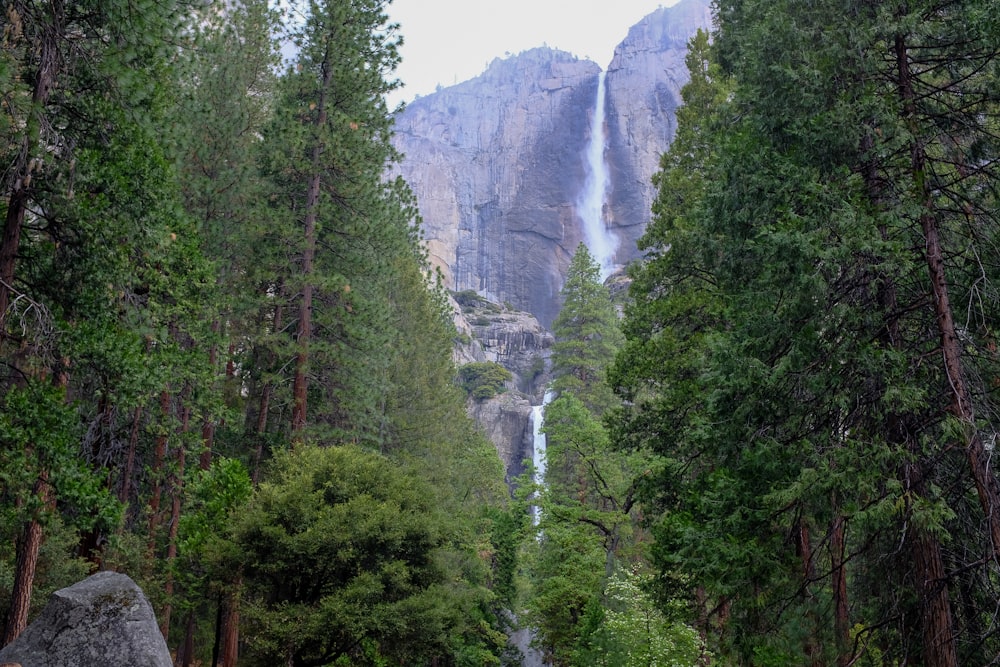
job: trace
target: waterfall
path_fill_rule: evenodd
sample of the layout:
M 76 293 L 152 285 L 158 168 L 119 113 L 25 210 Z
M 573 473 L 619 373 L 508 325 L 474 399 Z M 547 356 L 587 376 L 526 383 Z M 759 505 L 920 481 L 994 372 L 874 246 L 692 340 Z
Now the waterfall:
M 532 406 L 533 448 L 532 459 L 534 470 L 534 482 L 540 486 L 544 484 L 546 465 L 545 455 L 546 451 L 546 437 L 541 431 L 544 421 L 544 410 L 553 397 L 552 392 L 546 391 L 544 395 L 542 405 Z M 540 508 L 534 505 L 531 510 L 534 525 L 537 525 L 540 517 Z
M 608 167 L 605 157 L 606 144 L 605 125 L 605 72 L 599 72 L 595 105 L 591 120 L 590 136 L 586 150 L 586 162 L 587 174 L 581 198 L 577 204 L 579 214 L 582 220 L 586 245 L 601 268 L 601 279 L 606 278 L 614 269 L 614 255 L 618 245 L 618 239 L 608 228 L 604 213 L 610 181 Z

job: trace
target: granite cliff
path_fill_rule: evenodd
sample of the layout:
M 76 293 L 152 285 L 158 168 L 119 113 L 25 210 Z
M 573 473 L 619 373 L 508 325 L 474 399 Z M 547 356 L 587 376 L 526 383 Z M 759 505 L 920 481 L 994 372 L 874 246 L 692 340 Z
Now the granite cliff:
M 499 364 L 511 372 L 512 377 L 501 394 L 478 400 L 470 396 L 467 403 L 468 414 L 479 424 L 484 435 L 493 443 L 505 467 L 507 480 L 510 484 L 525 471 L 524 460 L 533 458 L 532 405 L 539 404 L 549 379 L 547 364 L 554 338 L 530 313 L 516 311 L 505 305 L 492 302 L 470 291 L 456 294 L 452 304 L 454 321 L 459 338 L 454 350 L 456 366 L 487 361 Z
M 492 62 L 481 76 L 413 101 L 396 118 L 397 145 L 405 157 L 398 169 L 414 190 L 424 222 L 424 234 L 432 261 L 443 270 L 447 286 L 455 291 L 471 290 L 535 315 L 544 326 L 550 326 L 559 308 L 559 291 L 571 256 L 583 236 L 578 206 L 587 172 L 585 153 L 601 67 L 567 53 L 542 47 Z M 687 41 L 698 28 L 710 25 L 708 0 L 683 0 L 673 7 L 659 9 L 635 25 L 616 49 L 606 75 L 606 157 L 611 182 L 602 216 L 621 241 L 614 261 L 621 265 L 639 256 L 634 244 L 648 221 L 653 192 L 650 179 L 674 132 L 674 115 L 687 74 L 684 59 Z

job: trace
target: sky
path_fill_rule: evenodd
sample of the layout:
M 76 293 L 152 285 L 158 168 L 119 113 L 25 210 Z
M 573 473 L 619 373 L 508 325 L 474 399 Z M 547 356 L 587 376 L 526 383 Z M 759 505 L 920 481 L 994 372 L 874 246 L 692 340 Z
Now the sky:
M 402 62 L 395 73 L 405 86 L 390 98 L 390 105 L 434 92 L 438 84 L 447 87 L 479 75 L 493 59 L 543 45 L 568 51 L 582 58 L 586 57 L 606 69 L 612 57 L 614 48 L 627 34 L 629 28 L 658 7 L 674 5 L 677 0 L 393 0 L 388 9 L 390 20 L 400 24 L 404 43 L 401 49 Z

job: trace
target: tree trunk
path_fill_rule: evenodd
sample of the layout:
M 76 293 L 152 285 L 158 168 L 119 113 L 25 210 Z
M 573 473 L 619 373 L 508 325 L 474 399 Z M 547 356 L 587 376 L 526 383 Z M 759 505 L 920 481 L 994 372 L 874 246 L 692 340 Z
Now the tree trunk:
M 216 425 L 213 419 L 210 415 L 206 415 L 203 420 L 201 437 L 202 441 L 202 449 L 199 459 L 199 468 L 202 470 L 209 470 L 211 463 Z M 218 348 L 214 341 L 209 350 L 209 366 L 214 376 L 217 361 Z M 217 337 L 221 329 L 220 321 L 214 320 L 211 326 L 212 333 Z
M 21 538 L 17 541 L 17 556 L 6 627 L 0 646 L 5 646 L 15 640 L 26 628 L 40 548 L 44 537 L 42 525 L 37 516 L 34 516 L 25 524 Z M 36 481 L 32 493 L 44 507 L 51 508 L 53 500 L 48 482 L 48 472 L 43 470 Z
M 41 141 L 42 120 L 49 97 L 58 75 L 60 56 L 58 45 L 63 29 L 64 9 L 62 0 L 53 0 L 48 4 L 51 13 L 43 27 L 41 43 L 37 45 L 39 52 L 38 66 L 34 76 L 31 110 L 25 123 L 23 139 L 15 161 L 9 172 L 9 182 L 4 184 L 5 191 L 9 193 L 3 231 L 0 235 L 0 336 L 4 335 L 15 275 L 15 267 L 23 225 L 30 198 L 32 175 L 38 163 L 35 155 Z
M 194 664 L 194 642 L 195 620 L 195 610 L 191 609 L 188 613 L 184 638 L 183 642 L 179 648 L 176 662 L 179 667 L 192 667 Z
M 937 220 L 937 213 L 926 171 L 926 153 L 916 125 L 916 97 L 913 87 L 907 44 L 903 35 L 896 35 L 895 50 L 898 74 L 898 86 L 904 112 L 911 134 L 911 167 L 915 193 L 924 208 L 920 221 L 925 241 L 925 254 L 932 290 L 932 298 L 940 339 L 945 372 L 951 395 L 949 410 L 963 425 L 965 436 L 965 450 L 971 473 L 986 520 L 994 558 L 1000 558 L 1000 484 L 990 468 L 989 457 L 976 425 L 975 410 L 968 387 L 961 358 L 961 342 L 958 336 L 950 303 L 944 260 Z
M 177 467 L 171 485 L 171 514 L 168 533 L 168 543 L 165 569 L 166 573 L 165 592 L 166 602 L 162 614 L 160 628 L 165 640 L 169 641 L 169 632 L 173 605 L 174 583 L 172 572 L 172 566 L 177 556 L 177 540 L 180 516 L 186 453 L 183 441 L 183 436 L 189 430 L 190 407 L 185 405 L 181 408 L 182 418 L 180 432 L 182 436 L 176 449 Z M 186 404 L 189 393 L 189 387 L 182 392 L 181 402 Z
M 159 526 L 163 468 L 165 459 L 168 439 L 167 431 L 170 412 L 170 394 L 165 388 L 160 395 L 160 408 L 161 418 L 163 422 L 160 433 L 155 440 L 153 461 L 151 471 L 152 482 L 153 486 L 150 499 L 150 514 L 148 520 L 148 546 L 149 564 L 151 565 L 155 554 L 156 534 Z
M 131 479 L 134 472 L 136 449 L 137 451 L 139 433 L 142 414 L 142 407 L 138 406 L 134 409 L 133 418 L 126 457 L 122 472 L 122 478 L 118 496 L 119 501 L 128 506 L 129 497 L 131 493 Z
M 240 618 L 239 603 L 243 582 L 242 574 L 238 574 L 224 602 L 223 623 L 223 635 L 220 659 L 219 663 L 221 667 L 236 667 L 238 658 L 239 626 Z
M 836 514 L 831 525 L 830 547 L 831 561 L 831 575 L 833 591 L 835 644 L 837 649 L 837 667 L 849 667 L 852 657 L 850 647 L 850 625 L 847 590 L 847 576 L 845 564 L 845 521 L 843 516 Z M 839 503 L 835 501 L 833 506 L 835 511 L 839 511 Z
M 315 126 L 318 130 L 312 152 L 312 170 L 307 193 L 304 226 L 304 245 L 302 263 L 303 284 L 299 307 L 299 319 L 297 331 L 297 351 L 293 389 L 292 432 L 294 442 L 305 425 L 307 410 L 309 347 L 312 326 L 311 321 L 313 297 L 312 275 L 316 246 L 316 225 L 321 181 L 320 162 L 323 151 L 323 146 L 319 135 L 327 119 L 326 100 L 332 76 L 330 63 L 325 59 L 322 66 L 322 78 Z

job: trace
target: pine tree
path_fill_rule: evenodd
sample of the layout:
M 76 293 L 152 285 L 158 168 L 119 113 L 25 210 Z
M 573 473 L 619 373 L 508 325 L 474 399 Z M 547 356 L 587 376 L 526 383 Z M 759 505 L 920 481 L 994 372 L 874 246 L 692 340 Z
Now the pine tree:
M 6 401 L 16 402 L 25 395 L 52 397 L 43 387 L 51 384 L 67 404 L 58 412 L 66 417 L 50 433 L 43 420 L 21 424 L 28 469 L 36 480 L 25 488 L 7 490 L 30 512 L 18 543 L 18 562 L 4 640 L 9 641 L 24 627 L 45 532 L 41 519 L 57 510 L 84 536 L 75 552 L 98 561 L 97 544 L 114 523 L 72 521 L 75 512 L 90 512 L 86 504 L 75 504 L 72 480 L 80 469 L 62 464 L 69 453 L 86 463 L 95 484 L 89 502 L 100 504 L 110 496 L 118 445 L 117 416 L 141 404 L 162 370 L 143 358 L 144 343 L 158 338 L 156 318 L 164 312 L 151 294 L 197 290 L 199 257 L 185 257 L 187 245 L 170 243 L 187 232 L 160 134 L 169 48 L 179 30 L 175 3 L 111 3 L 82 7 L 64 3 L 13 2 L 5 8 L 3 71 L 3 152 L 13 166 L 2 185 L 4 226 L 0 251 L 0 349 L 6 371 L 1 384 Z

